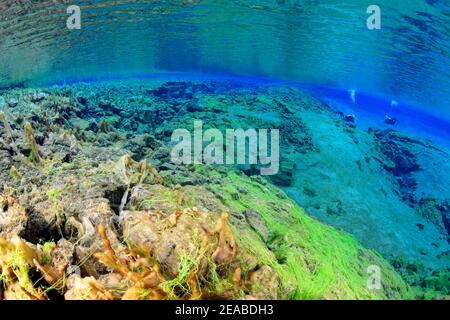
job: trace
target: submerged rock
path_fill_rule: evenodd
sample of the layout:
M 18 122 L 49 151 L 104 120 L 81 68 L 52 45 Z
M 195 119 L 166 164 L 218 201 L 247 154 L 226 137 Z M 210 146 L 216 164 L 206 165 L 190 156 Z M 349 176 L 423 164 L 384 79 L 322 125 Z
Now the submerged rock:
M 12 98 L 7 101 L 7 102 L 9 106 L 9 107 L 13 108 L 17 106 L 18 104 L 18 100 L 14 98 Z
M 25 209 L 21 206 L 17 200 L 10 196 L 0 195 L 0 236 L 7 239 L 12 237 L 15 235 L 22 235 L 25 230 L 27 224 L 28 218 Z
M 269 178 L 277 185 L 282 186 L 291 186 L 294 176 L 293 178 L 295 168 L 295 164 L 290 162 L 284 161 L 282 161 L 280 166 L 279 173 Z
M 191 123 L 193 115 L 185 111 L 195 105 L 197 115 L 211 126 L 226 127 L 246 122 L 249 127 L 274 128 L 282 126 L 286 137 L 282 146 L 283 150 L 304 155 L 318 154 L 321 150 L 306 118 L 293 117 L 300 110 L 331 112 L 326 106 L 291 89 L 266 89 L 250 94 L 247 88 L 196 83 L 172 82 L 144 91 L 136 88 L 112 89 L 108 86 L 70 87 L 63 98 L 57 89 L 48 90 L 44 99 L 33 97 L 33 91 L 16 92 L 19 102 L 11 112 L 14 119 L 22 119 L 21 126 L 12 123 L 10 133 L 2 129 L 0 172 L 3 183 L 0 212 L 0 268 L 9 274 L 1 298 L 44 299 L 51 297 L 50 291 L 68 299 L 351 299 L 394 299 L 411 297 L 410 289 L 390 265 L 377 254 L 361 246 L 352 236 L 323 224 L 307 215 L 303 209 L 269 181 L 258 176 L 248 177 L 235 167 L 173 165 L 170 161 L 170 132 Z M 371 265 L 378 265 L 383 269 L 382 289 L 373 292 L 366 287 L 367 269 Z M 294 158 L 282 167 L 281 184 L 292 185 L 296 165 L 304 166 Z M 27 142 L 23 124 L 28 121 L 33 130 L 38 159 L 30 157 L 30 138 Z M 44 277 L 39 284 L 26 280 L 36 273 Z M 12 252 L 20 252 L 21 261 L 12 260 Z M 312 185 L 314 197 L 320 192 Z M 265 112 L 277 112 L 267 118 Z M 133 123 L 123 121 L 131 116 Z M 31 114 L 25 107 L 34 109 Z
M 382 152 L 389 160 L 393 162 L 393 166 L 388 165 L 384 167 L 388 170 L 392 170 L 393 174 L 397 176 L 403 176 L 422 169 L 418 163 L 415 154 L 411 152 L 406 143 L 415 143 L 414 140 L 410 139 L 391 130 L 386 130 L 384 131 L 375 131 L 374 133 L 378 140 L 381 146 Z
M 429 198 L 422 198 L 418 203 L 416 208 L 416 212 L 420 215 L 434 224 L 449 236 L 450 236 L 450 200 L 444 200 Z
M 194 94 L 201 92 L 213 92 L 207 85 L 203 84 L 195 84 L 188 82 L 168 82 L 155 90 L 146 90 L 147 93 L 164 99 L 171 99 L 169 98 L 178 99 L 189 99 L 193 98 Z
M 244 211 L 244 215 L 247 221 L 250 225 L 259 235 L 264 240 L 262 241 L 266 242 L 269 240 L 269 229 L 268 229 L 266 224 L 262 218 L 257 212 L 250 209 L 248 209 Z
M 46 93 L 38 91 L 38 92 L 33 93 L 32 98 L 31 96 L 31 101 L 35 103 L 40 102 L 47 98 L 49 96 Z

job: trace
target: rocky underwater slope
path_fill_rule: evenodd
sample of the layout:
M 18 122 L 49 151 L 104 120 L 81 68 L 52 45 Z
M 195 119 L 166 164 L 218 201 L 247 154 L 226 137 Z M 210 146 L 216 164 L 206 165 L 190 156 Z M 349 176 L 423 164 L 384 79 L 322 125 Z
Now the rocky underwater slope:
M 323 103 L 298 90 L 282 86 L 250 87 L 224 83 L 160 82 L 130 83 L 82 84 L 41 89 L 14 89 L 2 92 L 0 99 L 0 206 L 0 257 L 1 277 L 0 296 L 5 299 L 380 299 L 443 297 L 448 293 L 448 203 L 445 197 L 449 193 L 441 170 L 449 163 L 447 153 L 427 143 L 411 139 L 393 131 L 361 131 Z M 204 120 L 205 127 L 232 128 L 280 128 L 282 140 L 282 171 L 268 181 L 259 176 L 254 166 L 225 167 L 202 165 L 175 165 L 170 162 L 170 135 L 175 128 L 192 128 L 194 119 Z M 381 269 L 381 290 L 367 287 L 368 267 L 376 265 Z M 389 258 L 393 266 L 374 251 L 365 248 L 352 236 L 320 222 L 308 214 L 355 234 L 360 241 Z M 424 169 L 429 161 L 441 177 Z M 326 132 L 339 132 L 333 140 Z M 421 153 L 412 152 L 411 148 L 424 149 Z M 410 285 L 422 287 L 419 291 L 412 290 Z M 424 263 L 414 262 L 425 255 Z M 308 215 L 298 204 L 307 208 Z

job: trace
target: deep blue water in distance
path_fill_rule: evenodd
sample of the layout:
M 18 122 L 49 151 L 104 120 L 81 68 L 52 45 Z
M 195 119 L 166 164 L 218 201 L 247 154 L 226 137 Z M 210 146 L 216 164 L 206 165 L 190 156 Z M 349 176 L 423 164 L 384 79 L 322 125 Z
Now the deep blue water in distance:
M 283 81 L 259 77 L 228 75 L 223 74 L 217 75 L 201 73 L 172 72 L 168 73 L 139 74 L 116 76 L 75 78 L 65 81 L 54 81 L 43 83 L 47 85 L 67 85 L 80 82 L 86 83 L 104 81 L 112 81 L 132 79 L 158 79 L 178 81 L 183 80 L 225 81 L 251 85 L 266 84 L 285 84 L 307 90 L 329 104 L 332 108 L 345 114 L 355 115 L 357 125 L 365 129 L 372 127 L 400 130 L 415 136 L 431 140 L 450 149 L 450 120 L 439 116 L 431 110 L 424 110 L 417 106 L 397 101 L 395 107 L 392 100 L 385 97 L 377 97 L 367 93 L 355 92 L 353 102 L 350 90 L 324 86 L 307 84 L 290 81 Z M 397 121 L 395 127 L 389 125 L 384 122 L 386 116 L 394 117 Z
M 436 113 L 431 113 L 416 106 L 409 104 L 397 101 L 393 104 L 393 100 L 377 97 L 362 93 L 355 92 L 355 100 L 353 101 L 350 92 L 334 88 L 315 86 L 306 86 L 319 97 L 329 103 L 333 108 L 346 114 L 350 114 L 355 115 L 356 123 L 365 129 L 372 127 L 399 130 L 415 136 L 431 140 L 450 149 L 450 122 L 448 119 L 439 117 Z M 387 116 L 397 119 L 395 126 L 384 123 Z

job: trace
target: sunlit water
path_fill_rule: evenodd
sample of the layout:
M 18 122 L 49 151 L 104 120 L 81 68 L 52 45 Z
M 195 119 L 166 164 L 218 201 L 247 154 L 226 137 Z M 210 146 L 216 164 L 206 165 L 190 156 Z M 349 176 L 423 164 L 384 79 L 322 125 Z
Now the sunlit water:
M 432 111 L 440 117 L 450 117 L 450 2 L 446 0 L 380 0 L 376 3 L 382 9 L 382 30 L 368 30 L 366 26 L 367 8 L 372 2 L 365 0 L 308 0 L 224 1 L 214 0 L 134 1 L 57 1 L 2 0 L 0 4 L 0 87 L 23 82 L 38 84 L 57 81 L 136 74 L 149 74 L 164 71 L 184 71 L 254 76 L 330 86 L 410 103 Z M 71 3 L 81 6 L 82 30 L 66 29 L 67 8 Z

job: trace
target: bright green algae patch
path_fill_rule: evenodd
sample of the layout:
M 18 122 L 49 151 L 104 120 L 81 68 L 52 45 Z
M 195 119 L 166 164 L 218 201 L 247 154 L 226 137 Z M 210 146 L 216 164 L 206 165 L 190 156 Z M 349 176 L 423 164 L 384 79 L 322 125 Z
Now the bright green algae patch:
M 399 299 L 412 298 L 411 290 L 396 272 L 382 257 L 370 250 L 364 248 L 350 235 L 323 224 L 308 216 L 303 209 L 289 199 L 277 188 L 259 179 L 248 179 L 235 173 L 229 173 L 228 177 L 223 180 L 220 186 L 210 185 L 211 190 L 220 196 L 225 205 L 236 211 L 241 212 L 249 208 L 258 212 L 266 223 L 270 231 L 270 237 L 266 247 L 256 234 L 236 232 L 245 249 L 253 253 L 266 264 L 272 267 L 280 274 L 283 288 L 287 293 L 294 286 L 294 295 L 284 298 L 307 299 Z M 369 275 L 367 268 L 372 265 L 380 267 L 382 288 L 378 290 L 370 290 L 367 286 Z M 268 247 L 276 255 L 274 260 L 268 251 Z M 237 190 L 247 190 L 241 193 Z

